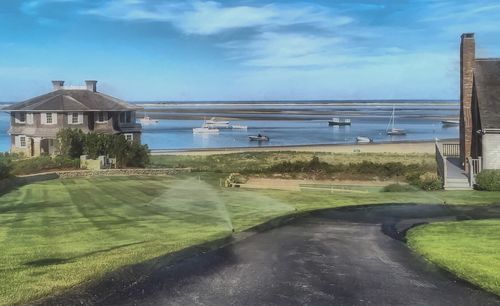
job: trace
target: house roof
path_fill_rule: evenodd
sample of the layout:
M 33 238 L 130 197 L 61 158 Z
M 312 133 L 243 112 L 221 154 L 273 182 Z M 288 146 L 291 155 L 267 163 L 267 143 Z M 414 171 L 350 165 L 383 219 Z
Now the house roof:
M 474 84 L 477 95 L 482 129 L 500 129 L 500 59 L 477 59 L 475 63 L 474 76 Z
M 123 100 L 106 95 L 99 92 L 95 92 L 90 90 L 82 90 L 60 89 L 43 95 L 32 98 L 28 100 L 11 105 L 3 109 L 5 111 L 122 111 L 139 109 L 139 107 L 129 104 Z

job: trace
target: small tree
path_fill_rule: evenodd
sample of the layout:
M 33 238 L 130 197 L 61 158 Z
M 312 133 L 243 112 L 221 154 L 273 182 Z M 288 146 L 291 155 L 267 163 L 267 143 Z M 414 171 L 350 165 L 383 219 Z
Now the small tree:
M 68 156 L 72 158 L 79 158 L 83 154 L 84 150 L 85 138 L 85 134 L 79 129 L 74 129 L 68 128 L 70 129 L 62 129 L 57 133 L 57 137 L 59 144 L 59 153 L 62 155 Z
M 149 156 L 150 151 L 147 145 L 141 145 L 137 143 L 133 142 L 135 143 L 130 143 L 128 151 L 127 162 L 127 166 L 132 167 L 145 167 L 149 162 L 150 161 Z

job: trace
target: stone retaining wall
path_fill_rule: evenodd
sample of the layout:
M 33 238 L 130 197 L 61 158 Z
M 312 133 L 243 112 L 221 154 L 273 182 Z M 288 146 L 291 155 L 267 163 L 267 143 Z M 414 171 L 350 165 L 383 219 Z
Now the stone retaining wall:
M 61 178 L 83 177 L 96 176 L 137 176 L 144 175 L 148 176 L 153 175 L 153 176 L 160 175 L 173 175 L 183 173 L 188 173 L 192 170 L 189 168 L 175 168 L 153 169 L 142 168 L 140 169 L 116 169 L 94 170 L 87 170 L 65 171 L 60 171 L 54 172 Z

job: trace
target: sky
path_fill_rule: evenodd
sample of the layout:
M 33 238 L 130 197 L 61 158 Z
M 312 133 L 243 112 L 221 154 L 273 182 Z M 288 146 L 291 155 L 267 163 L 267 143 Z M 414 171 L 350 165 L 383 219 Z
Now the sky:
M 260 0 L 205 1 L 135 0 L 5 0 L 0 2 L 0 101 L 20 101 L 51 90 L 51 80 L 65 80 L 67 85 L 82 85 L 86 79 L 98 79 L 98 90 L 130 101 L 268 100 L 417 99 L 459 99 L 459 38 L 463 32 L 476 32 L 477 55 L 481 57 L 500 57 L 500 2 L 496 0 L 377 0 L 264 1 Z

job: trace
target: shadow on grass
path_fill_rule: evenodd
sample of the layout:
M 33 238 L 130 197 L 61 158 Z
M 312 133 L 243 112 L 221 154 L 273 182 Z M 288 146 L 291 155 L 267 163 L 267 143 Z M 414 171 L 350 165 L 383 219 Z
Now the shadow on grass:
M 146 243 L 146 240 L 141 242 L 137 242 L 124 244 L 112 247 L 91 252 L 84 253 L 80 255 L 68 258 L 45 258 L 37 260 L 24 263 L 24 265 L 28 266 L 39 267 L 54 265 L 65 264 L 84 257 L 106 252 L 126 247 L 130 246 L 135 245 Z

